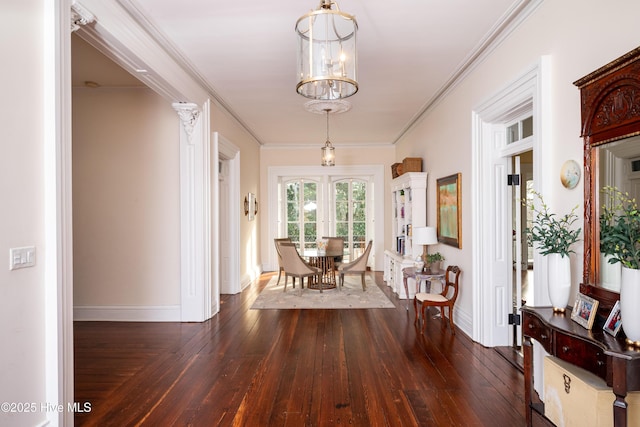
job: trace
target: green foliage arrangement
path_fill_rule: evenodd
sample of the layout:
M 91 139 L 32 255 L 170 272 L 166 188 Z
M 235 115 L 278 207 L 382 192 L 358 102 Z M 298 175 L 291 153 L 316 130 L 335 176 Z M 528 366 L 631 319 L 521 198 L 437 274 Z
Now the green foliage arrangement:
M 575 212 L 579 206 L 575 206 L 569 213 L 562 216 L 550 212 L 542 197 L 538 192 L 532 191 L 531 192 L 540 203 L 535 203 L 535 201 L 525 202 L 527 206 L 534 214 L 531 228 L 527 228 L 527 232 L 531 241 L 537 246 L 542 255 L 557 253 L 567 256 L 574 252 L 570 247 L 579 240 L 581 229 L 580 227 L 573 229 L 574 224 L 579 218 Z
M 614 263 L 621 262 L 623 266 L 632 269 L 640 269 L 640 213 L 635 199 L 631 198 L 627 192 L 621 192 L 618 188 L 606 186 L 602 190 L 608 198 L 608 203 L 603 205 L 600 219 L 601 231 L 600 239 L 601 243 L 601 251 L 612 255 L 609 262 Z M 603 230 L 603 220 L 606 224 Z
M 431 254 L 427 254 L 427 262 L 430 263 L 431 263 L 439 261 L 443 261 L 446 259 L 438 252 Z

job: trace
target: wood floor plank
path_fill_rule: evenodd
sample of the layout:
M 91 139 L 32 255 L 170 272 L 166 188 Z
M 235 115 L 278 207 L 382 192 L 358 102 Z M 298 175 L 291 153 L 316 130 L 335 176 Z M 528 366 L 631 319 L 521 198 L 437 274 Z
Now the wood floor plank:
M 334 426 L 504 426 L 525 425 L 523 375 L 494 351 L 474 343 L 459 329 L 455 335 L 438 319 L 428 318 L 424 334 L 420 324 L 414 325 L 413 306 L 395 297 L 379 273 L 370 273 L 376 283 L 395 305 L 395 309 L 341 310 L 250 310 L 251 304 L 273 275 L 267 273 L 241 293 L 221 297 L 221 312 L 206 323 L 187 323 L 76 322 L 74 326 L 75 358 L 75 401 L 92 403 L 92 412 L 75 414 L 77 426 Z

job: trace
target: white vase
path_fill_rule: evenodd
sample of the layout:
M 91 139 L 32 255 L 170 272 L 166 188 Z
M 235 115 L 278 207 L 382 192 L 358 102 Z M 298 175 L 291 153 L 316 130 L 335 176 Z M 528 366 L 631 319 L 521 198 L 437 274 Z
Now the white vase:
M 622 327 L 627 337 L 628 342 L 632 341 L 635 346 L 640 346 L 640 311 L 639 307 L 640 301 L 640 270 L 622 267 L 620 295 L 620 312 L 622 323 Z
M 548 290 L 551 303 L 555 312 L 564 312 L 569 302 L 571 286 L 571 279 L 570 260 L 569 256 L 562 256 L 562 254 L 552 253 L 547 255 L 548 265 Z
M 613 256 L 611 255 L 600 253 L 600 281 L 603 288 L 616 292 L 620 292 L 621 270 L 622 264 L 618 262 L 614 264 L 609 263 L 609 259 Z

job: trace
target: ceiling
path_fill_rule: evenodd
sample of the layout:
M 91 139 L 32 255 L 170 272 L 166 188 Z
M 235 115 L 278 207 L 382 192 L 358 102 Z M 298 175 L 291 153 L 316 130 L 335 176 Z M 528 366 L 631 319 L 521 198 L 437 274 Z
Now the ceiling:
M 330 116 L 330 139 L 335 146 L 362 146 L 395 143 L 412 125 L 482 54 L 518 16 L 531 0 L 338 0 L 339 9 L 355 16 L 358 24 L 358 73 L 359 91 L 347 100 L 353 105 L 349 111 Z M 247 129 L 259 143 L 268 146 L 289 146 L 322 145 L 326 138 L 326 117 L 308 111 L 303 106 L 309 100 L 296 93 L 296 36 L 294 30 L 296 19 L 319 6 L 319 0 L 282 0 L 278 2 L 203 0 L 119 0 L 131 13 L 144 14 L 149 31 L 160 35 L 166 47 L 185 59 L 186 66 Z M 74 36 L 72 48 L 74 86 L 90 80 L 104 86 L 131 86 L 140 84 L 136 79 Z

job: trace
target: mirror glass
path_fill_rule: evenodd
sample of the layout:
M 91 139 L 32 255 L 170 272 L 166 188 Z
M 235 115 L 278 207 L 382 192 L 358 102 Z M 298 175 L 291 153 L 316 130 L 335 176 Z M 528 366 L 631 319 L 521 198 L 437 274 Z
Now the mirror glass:
M 610 205 L 607 195 L 601 191 L 604 186 L 614 187 L 628 193 L 630 197 L 640 201 L 640 136 L 636 136 L 601 145 L 597 147 L 596 187 L 599 191 L 594 196 L 596 202 L 594 219 L 602 220 L 601 214 L 603 206 Z M 600 268 L 599 285 L 612 291 L 619 292 L 621 267 L 621 263 L 610 264 L 606 248 L 599 246 L 599 262 Z M 603 233 L 603 228 L 599 222 L 598 227 L 599 233 Z

